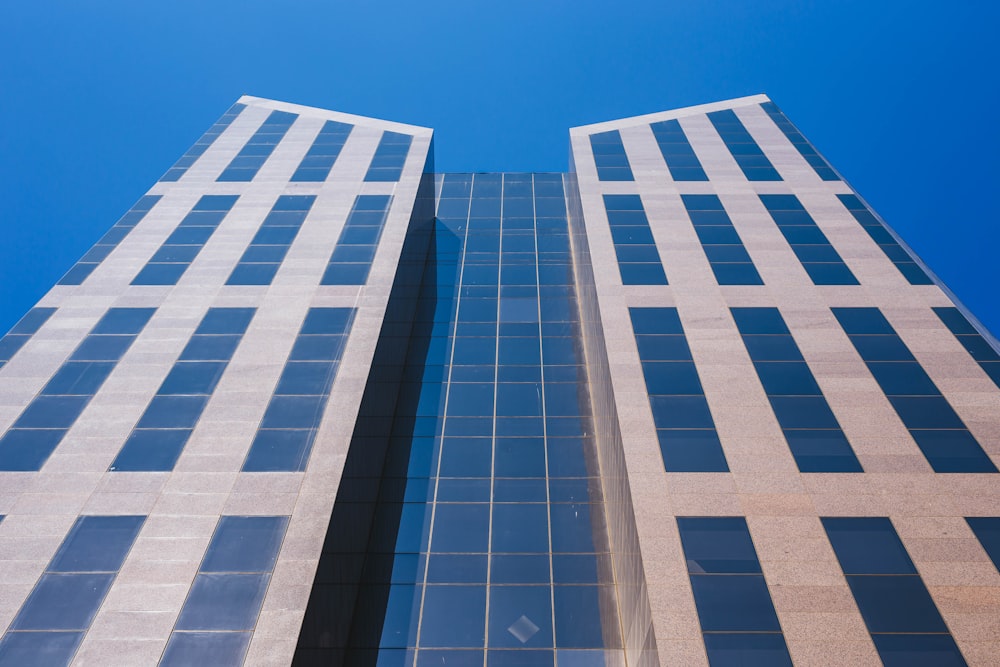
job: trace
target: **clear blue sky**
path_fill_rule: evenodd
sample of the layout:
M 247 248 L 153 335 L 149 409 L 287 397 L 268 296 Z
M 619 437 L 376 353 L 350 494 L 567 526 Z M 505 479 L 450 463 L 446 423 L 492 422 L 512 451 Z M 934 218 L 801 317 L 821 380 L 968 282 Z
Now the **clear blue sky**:
M 1000 333 L 999 225 L 995 194 L 1000 173 L 998 2 L 704 0 L 607 3 L 587 0 L 347 2 L 264 2 L 257 0 L 139 2 L 135 0 L 35 1 L 4 4 L 0 26 L 0 331 L 13 324 L 239 95 L 244 93 L 434 127 L 438 171 L 566 170 L 570 126 L 763 92 L 768 94 L 993 332 Z

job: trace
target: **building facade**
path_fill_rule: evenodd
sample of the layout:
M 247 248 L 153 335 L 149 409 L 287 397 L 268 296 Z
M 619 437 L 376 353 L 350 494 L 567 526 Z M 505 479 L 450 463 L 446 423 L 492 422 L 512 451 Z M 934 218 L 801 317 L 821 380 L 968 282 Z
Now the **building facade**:
M 685 665 L 992 665 L 1000 651 L 1000 357 L 997 343 L 765 96 L 757 96 L 572 129 L 569 173 L 436 174 L 429 129 L 250 97 L 240 98 L 0 342 L 0 665 L 305 665 L 543 667 Z

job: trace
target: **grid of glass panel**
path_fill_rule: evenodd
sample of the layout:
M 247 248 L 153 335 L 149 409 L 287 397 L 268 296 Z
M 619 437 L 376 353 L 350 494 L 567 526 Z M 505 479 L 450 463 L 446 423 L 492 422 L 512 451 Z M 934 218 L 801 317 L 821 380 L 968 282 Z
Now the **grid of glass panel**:
M 301 471 L 305 469 L 314 439 L 325 409 L 332 384 L 336 376 L 339 362 L 351 328 L 355 312 L 353 308 L 316 307 L 309 310 L 293 346 L 243 466 L 245 472 Z
M 603 197 L 623 285 L 667 285 L 667 280 L 657 248 L 639 195 L 620 195 L 605 194 Z
M 132 285 L 175 285 L 212 235 L 238 199 L 240 195 L 204 195 L 168 237 L 149 261 L 131 282 Z
M 715 195 L 683 194 L 681 197 L 718 283 L 722 285 L 763 285 L 763 282 L 719 198 Z
M 110 308 L 21 414 L 0 440 L 0 471 L 38 471 L 56 448 L 155 312 L 156 308 Z
M 779 181 L 783 180 L 777 171 L 753 138 L 746 129 L 733 110 L 728 109 L 709 113 L 707 116 L 717 131 L 746 177 L 750 181 Z
M 812 281 L 816 285 L 858 285 L 858 281 L 819 227 L 795 195 L 789 194 L 763 194 L 759 197 Z
M 668 120 L 651 124 L 651 128 L 662 155 L 673 179 L 677 181 L 709 181 L 678 120 Z
M 777 308 L 731 308 L 734 319 L 796 463 L 801 472 L 862 472 L 862 468 Z
M 935 472 L 979 472 L 996 473 L 997 469 L 974 437 L 886 319 L 878 308 L 832 308 L 833 313 Z
M 413 139 L 411 135 L 385 131 L 382 135 L 380 141 L 364 179 L 367 182 L 398 182 Z
M 792 665 L 778 620 L 745 519 L 741 517 L 678 517 L 677 522 L 706 649 L 710 665 L 724 666 L 737 665 L 776 667 Z
M 630 314 L 665 469 L 669 472 L 728 472 L 728 467 L 708 404 L 676 308 L 630 308 Z
M 613 130 L 608 132 L 598 133 L 590 135 L 590 141 L 599 181 L 633 181 L 634 179 L 619 131 Z
M 1000 517 L 968 517 L 966 520 L 969 526 L 997 569 L 1000 570 Z
M 1000 355 L 956 307 L 934 307 L 933 311 L 955 336 L 958 341 L 968 352 L 999 388 L 1000 386 Z
M 160 199 L 162 195 L 145 195 L 137 202 L 60 280 L 57 284 L 62 285 L 80 285 L 145 216 Z
M 57 309 L 50 307 L 35 307 L 28 311 L 10 330 L 7 334 L 0 339 L 0 369 L 4 366 L 27 342 L 45 323 Z
M 290 246 L 296 237 L 316 198 L 314 195 L 282 195 L 277 200 L 258 230 L 227 280 L 226 285 L 270 285 Z
M 362 285 L 366 282 L 384 226 L 393 195 L 358 195 L 342 230 L 321 281 L 321 285 Z
M 280 111 L 272 111 L 252 137 L 216 180 L 222 182 L 251 182 L 255 176 L 294 122 L 298 118 L 297 114 Z
M 141 417 L 110 468 L 111 471 L 171 471 L 195 427 L 205 407 L 255 313 L 254 308 L 210 308 Z
M 856 195 L 839 194 L 838 197 L 844 205 L 906 279 L 913 285 L 929 285 L 934 283 L 923 269 L 918 265 L 881 222 L 861 201 Z
M 888 517 L 822 517 L 822 523 L 881 659 L 886 667 L 909 667 L 913 665 L 931 665 L 943 667 L 963 667 L 967 665 Z
M 145 521 L 146 516 L 105 516 L 89 515 L 78 518 L 37 582 L 0 642 L 0 664 L 22 667 L 51 667 L 70 664 L 78 647 L 91 624 Z
M 326 180 L 354 126 L 349 124 L 335 121 L 327 121 L 322 128 L 291 179 L 292 182 L 321 182 Z
M 197 160 L 214 142 L 240 114 L 247 106 L 237 102 L 215 123 L 201 137 L 161 178 L 160 182 L 177 182 Z
M 767 102 L 760 105 L 814 170 L 823 181 L 837 181 L 841 180 L 829 164 L 815 149 L 798 130 L 778 107 L 772 102 Z

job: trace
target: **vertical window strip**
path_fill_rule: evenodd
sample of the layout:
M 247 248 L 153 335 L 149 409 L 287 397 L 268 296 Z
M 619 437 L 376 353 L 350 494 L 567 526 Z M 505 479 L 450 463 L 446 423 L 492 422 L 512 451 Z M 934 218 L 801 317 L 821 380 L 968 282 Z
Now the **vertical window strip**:
M 767 102 L 760 105 L 763 109 L 823 181 L 840 181 L 841 179 L 827 162 L 804 136 L 791 122 L 783 112 L 772 102 Z
M 733 110 L 721 110 L 716 112 L 708 113 L 707 116 L 717 131 L 746 177 L 750 181 L 779 181 L 783 180 L 763 151 L 746 129 Z
M 204 195 L 168 237 L 157 251 L 131 282 L 132 285 L 175 285 L 215 231 L 237 200 L 240 195 Z
M 662 155 L 674 181 L 709 181 L 708 177 L 704 171 L 700 162 L 684 132 L 680 125 L 678 120 L 669 120 L 651 124 L 651 128 Z
M 10 330 L 7 334 L 0 339 L 0 369 L 6 364 L 48 320 L 57 309 L 52 307 L 35 307 L 28 311 Z
M 665 469 L 669 472 L 728 472 L 728 467 L 707 401 L 676 308 L 630 308 L 630 314 Z
M 349 334 L 355 313 L 354 308 L 310 308 L 291 351 L 243 466 L 243 472 L 303 471 L 307 463 L 316 432 L 322 419 L 332 385 L 336 377 L 340 359 Z
M 281 195 L 263 222 L 226 282 L 227 285 L 270 285 L 273 279 L 298 233 L 316 198 L 314 195 Z
M 135 227 L 161 198 L 161 195 L 145 195 L 137 202 L 59 281 L 57 285 L 81 285 L 96 268 Z
M 997 569 L 1000 570 L 1000 517 L 967 517 L 966 521 L 987 554 Z
M 136 425 L 109 470 L 114 471 L 172 471 L 179 457 L 255 313 L 255 308 L 210 308 L 204 317 Z
M 196 576 L 169 638 L 160 663 L 161 667 L 177 667 L 191 665 L 242 665 L 288 525 L 288 516 L 221 516 Z
M 590 141 L 599 181 L 633 181 L 634 179 L 627 155 L 619 131 L 615 130 L 590 135 Z
M 291 182 L 322 182 L 326 180 L 354 126 L 349 124 L 333 121 L 327 121 L 291 178 Z
M 722 285 L 760 285 L 764 284 L 719 198 L 715 195 L 694 195 L 686 194 L 681 197 L 718 283 Z
M 342 230 L 321 281 L 321 285 L 365 285 L 382 233 L 392 199 L 392 195 L 358 195 Z
M 118 515 L 112 516 L 89 515 L 78 518 L 37 582 L 0 642 L 0 661 L 9 665 L 69 664 L 93 621 L 145 521 L 145 516 Z
M 207 150 L 240 114 L 247 106 L 243 104 L 236 103 L 215 123 L 201 137 L 161 178 L 160 182 L 177 182 L 186 172 Z
M 935 472 L 996 473 L 997 469 L 980 445 L 883 315 L 877 308 L 833 308 L 832 312 Z
M 623 285 L 667 285 L 667 278 L 639 195 L 611 195 L 605 194 L 604 201 Z
M 934 283 L 924 270 L 919 266 L 882 223 L 861 201 L 856 195 L 849 195 L 839 194 L 839 199 L 862 227 L 911 285 L 930 285 Z
M 298 116 L 294 114 L 281 111 L 272 111 L 248 142 L 216 180 L 220 182 L 251 182 Z
M 934 307 L 932 310 L 955 336 L 958 341 L 968 352 L 995 384 L 1000 388 L 1000 355 L 956 307 Z
M 0 440 L 0 471 L 38 471 L 56 448 L 155 312 L 156 308 L 111 308 L 92 329 Z
M 777 308 L 731 308 L 733 316 L 760 380 L 800 472 L 862 472 L 862 468 L 847 439 Z
M 745 519 L 741 517 L 678 517 L 677 522 L 697 611 L 710 664 L 747 664 L 791 667 L 791 661 L 774 607 Z
M 886 665 L 910 665 L 917 654 L 925 664 L 952 666 L 966 665 L 935 604 L 889 519 L 884 517 L 821 517 L 821 521 L 864 621 L 881 658 Z
M 858 281 L 822 231 L 795 195 L 787 194 L 761 195 L 759 197 L 812 281 L 816 285 L 859 285 Z
M 382 135 L 380 141 L 364 179 L 365 182 L 395 182 L 399 181 L 413 139 L 411 135 L 385 131 Z

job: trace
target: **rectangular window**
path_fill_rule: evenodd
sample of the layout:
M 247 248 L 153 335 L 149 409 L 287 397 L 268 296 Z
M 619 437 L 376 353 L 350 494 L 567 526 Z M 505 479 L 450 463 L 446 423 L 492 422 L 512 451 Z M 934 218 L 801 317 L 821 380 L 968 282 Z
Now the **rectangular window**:
M 884 517 L 823 517 L 821 520 L 859 609 L 881 658 L 886 665 L 907 665 L 919 662 L 930 665 L 966 665 L 929 593 L 908 555 L 889 519 Z
M 278 199 L 252 239 L 250 244 L 226 282 L 227 285 L 270 285 L 288 250 L 298 233 L 316 198 L 314 195 L 282 195 Z
M 996 473 L 997 469 L 971 433 L 880 311 L 876 308 L 832 308 L 833 313 L 935 472 L 979 472 Z
M 280 111 L 272 111 L 248 142 L 216 180 L 220 182 L 251 182 L 255 176 L 297 118 L 296 114 Z
M 678 120 L 669 120 L 651 124 L 651 128 L 662 155 L 673 179 L 677 181 L 705 181 L 709 180 L 689 141 L 680 125 Z
M 366 282 L 384 226 L 393 195 L 358 195 L 342 230 L 321 281 L 321 285 L 362 285 Z
M 354 308 L 311 308 L 307 314 L 264 415 L 243 467 L 243 472 L 288 471 L 301 471 L 305 469 L 314 439 L 324 412 L 342 353 L 348 337 L 355 312 Z
M 978 540 L 997 569 L 1000 570 L 1000 518 L 996 517 L 970 517 L 965 519 Z
M 204 195 L 168 237 L 149 261 L 131 282 L 132 285 L 175 285 L 215 231 L 237 200 L 240 195 Z
M 590 140 L 599 181 L 633 181 L 634 179 L 619 131 L 615 130 L 591 135 Z
M 177 182 L 197 160 L 229 126 L 247 106 L 243 104 L 236 103 L 217 121 L 202 136 L 161 178 L 160 182 Z
M 146 195 L 139 200 L 60 280 L 57 284 L 62 285 L 80 285 L 93 271 L 135 227 L 161 198 L 161 195 Z
M 45 323 L 57 309 L 52 307 L 35 307 L 28 311 L 11 329 L 7 334 L 0 339 L 0 369 L 4 366 Z
M 707 116 L 712 123 L 746 177 L 750 181 L 779 181 L 783 180 L 759 146 L 746 129 L 733 110 L 721 110 L 716 112 L 708 113 Z
M 676 308 L 630 308 L 630 314 L 665 469 L 669 472 L 727 472 L 728 468 L 712 417 Z
M 254 308 L 210 308 L 148 406 L 111 466 L 109 471 L 171 471 L 186 444 L 218 382 L 255 313 Z
M 365 182 L 395 182 L 399 181 L 413 139 L 412 135 L 384 131 L 365 177 Z
M 766 112 L 822 180 L 827 181 L 837 181 L 841 180 L 829 164 L 816 150 L 773 102 L 767 102 L 760 105 L 762 109 Z
M 681 197 L 715 276 L 720 285 L 763 285 L 763 282 L 719 198 L 715 195 L 683 194 Z
M 319 133 L 291 179 L 292 182 L 324 182 L 328 176 L 353 128 L 352 125 L 335 121 L 327 121 Z
M 730 309 L 797 466 L 801 472 L 862 472 L 862 468 L 777 308 L 746 307 Z
M 155 308 L 110 308 L 22 413 L 0 440 L 0 471 L 39 471 L 43 465 L 107 378 L 156 310 Z
M 1000 355 L 956 307 L 933 307 L 933 311 L 955 336 L 958 341 L 969 353 L 999 388 L 1000 386 Z
M 930 285 L 934 283 L 923 269 L 919 266 L 889 231 L 885 225 L 866 207 L 856 195 L 838 194 L 838 198 L 851 213 L 856 220 L 877 244 L 911 285 Z
M 761 194 L 759 197 L 812 281 L 816 285 L 858 285 L 859 283 L 825 235 L 795 195 L 769 195 Z
M 677 522 L 699 619 L 710 664 L 780 665 L 792 665 L 773 604 L 745 519 L 741 517 L 678 517 Z
M 605 194 L 604 201 L 623 285 L 667 285 L 667 280 L 657 248 L 639 195 L 613 195 Z

